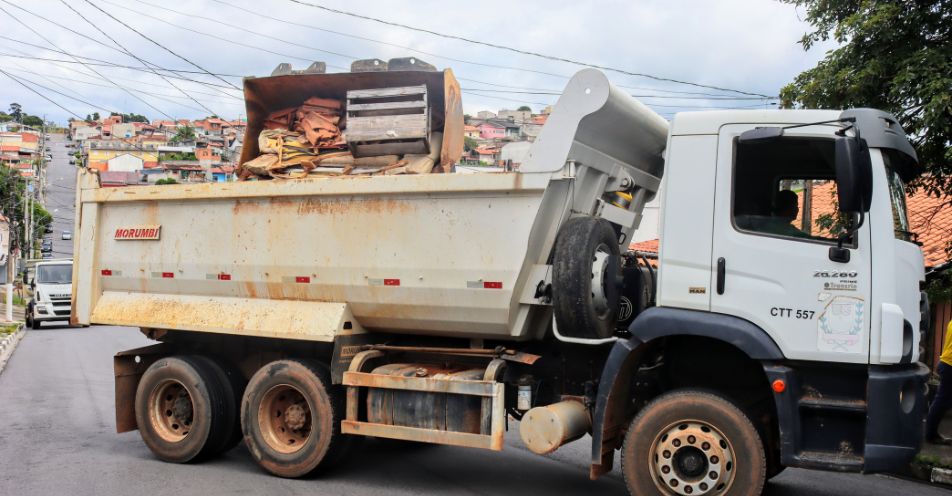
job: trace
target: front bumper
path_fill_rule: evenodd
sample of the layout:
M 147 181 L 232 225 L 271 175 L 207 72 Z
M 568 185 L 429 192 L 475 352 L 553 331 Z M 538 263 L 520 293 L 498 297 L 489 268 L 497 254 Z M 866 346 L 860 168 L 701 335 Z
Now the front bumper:
M 930 370 L 922 363 L 900 366 L 870 366 L 867 388 L 867 401 L 868 405 L 863 472 L 870 472 L 904 470 L 919 451 L 924 435 L 924 420 L 928 407 L 924 389 Z

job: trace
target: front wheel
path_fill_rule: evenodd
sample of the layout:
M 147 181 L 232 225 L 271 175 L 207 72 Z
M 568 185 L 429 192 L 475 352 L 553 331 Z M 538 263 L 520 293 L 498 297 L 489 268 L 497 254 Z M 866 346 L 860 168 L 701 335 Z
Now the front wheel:
M 762 493 L 766 476 L 766 458 L 763 444 L 757 430 L 748 417 L 736 406 L 727 399 L 712 393 L 694 390 L 681 390 L 664 394 L 647 405 L 630 424 L 622 451 L 622 472 L 631 495 L 698 496 L 714 496 L 721 495 L 756 496 Z

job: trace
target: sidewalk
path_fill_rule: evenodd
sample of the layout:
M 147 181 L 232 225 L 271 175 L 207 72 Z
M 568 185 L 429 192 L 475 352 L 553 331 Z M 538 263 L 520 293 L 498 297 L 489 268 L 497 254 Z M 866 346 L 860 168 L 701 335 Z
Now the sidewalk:
M 949 480 L 935 479 L 937 474 L 932 473 L 934 468 L 944 472 L 948 474 L 949 469 L 952 469 L 952 446 L 931 444 L 927 442 L 923 442 L 922 448 L 912 464 L 913 475 L 927 482 L 941 482 L 945 484 L 949 484 Z M 940 425 L 940 432 L 949 437 L 952 437 L 952 416 L 947 416 Z
M 25 306 L 14 305 L 13 310 L 13 322 L 25 322 Z M 0 323 L 6 322 L 6 296 L 1 287 L 0 290 Z

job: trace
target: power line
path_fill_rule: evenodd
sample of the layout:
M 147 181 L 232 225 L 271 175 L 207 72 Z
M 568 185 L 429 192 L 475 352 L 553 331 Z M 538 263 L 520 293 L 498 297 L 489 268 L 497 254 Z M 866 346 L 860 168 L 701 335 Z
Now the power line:
M 83 64 L 86 68 L 94 73 L 101 78 L 111 83 L 158 112 L 172 119 L 175 119 L 154 106 L 150 103 L 133 93 L 124 87 L 110 80 L 75 57 L 73 57 L 75 61 Z M 5 9 L 0 6 L 0 10 L 12 18 L 52 46 L 58 50 L 63 51 L 54 43 L 40 33 Z
M 543 75 L 569 80 L 571 76 L 522 67 L 482 62 L 458 58 L 419 49 L 410 46 L 398 44 L 354 34 L 320 27 L 307 23 L 296 22 L 289 19 L 275 17 L 259 12 L 222 0 L 211 0 L 217 3 L 260 17 L 312 30 L 370 42 L 414 52 L 442 59 L 476 66 L 494 68 Z M 673 90 L 661 88 L 619 85 L 617 87 L 639 91 L 658 91 L 667 93 L 717 96 L 719 94 L 699 92 Z M 494 86 L 518 89 L 532 89 L 518 86 L 510 86 L 460 77 L 459 81 L 466 81 Z M 160 8 L 164 8 L 143 1 L 137 0 L 141 3 Z M 193 15 L 181 13 L 183 15 L 191 16 Z
M 70 5 L 64 0 L 60 0 L 61 3 L 72 11 L 120 48 L 127 54 L 135 59 L 148 68 L 148 64 L 125 47 L 97 25 L 91 21 Z M 171 86 L 213 115 L 217 115 L 217 113 L 209 108 L 191 95 L 173 83 L 167 78 L 156 71 L 150 68 L 151 72 L 164 80 Z
M 74 58 L 74 60 L 55 59 L 32 56 L 17 55 L 6 53 L 0 53 L 0 56 L 4 56 L 46 62 L 57 63 L 78 64 L 86 66 L 97 66 L 126 69 L 142 72 L 149 72 L 145 67 L 124 65 L 102 60 L 53 49 L 45 49 L 51 51 L 61 53 L 70 57 Z M 166 76 L 191 82 L 213 86 L 226 89 L 232 89 L 222 85 L 198 81 L 192 79 L 165 74 Z M 158 69 L 163 71 L 189 73 L 201 73 L 198 71 L 173 71 L 169 69 Z M 241 100 L 242 98 L 232 95 L 224 94 L 227 96 Z M 223 74 L 218 74 L 227 77 L 241 77 L 238 76 Z M 109 79 L 100 76 L 101 79 Z M 79 59 L 85 59 L 85 61 L 77 60 Z
M 40 84 L 30 80 L 24 77 L 20 76 L 21 79 L 28 82 L 33 85 L 44 89 L 79 102 L 89 106 L 93 108 L 106 111 L 112 113 L 120 113 L 110 109 L 104 106 L 91 103 L 82 99 L 71 96 L 46 86 Z
M 75 30 L 63 24 L 57 22 L 37 13 L 12 3 L 8 0 L 1 0 L 5 3 L 20 10 L 51 24 L 104 47 L 122 54 L 127 55 L 123 52 L 114 46 L 111 46 L 96 38 Z M 147 64 L 155 67 L 161 67 L 156 64 L 146 61 Z M 29 43 L 18 41 L 20 40 L 11 40 L 14 41 L 30 45 Z M 199 81 L 195 81 L 201 84 L 206 84 L 205 82 Z
M 294 3 L 338 14 L 375 22 L 382 24 L 425 33 L 444 38 L 456 40 L 549 60 L 562 62 L 605 70 L 632 76 L 716 90 L 762 97 L 770 97 L 768 95 L 723 87 L 708 85 L 648 74 L 635 72 L 609 66 L 587 63 L 567 58 L 534 52 L 455 35 L 438 32 L 428 29 L 411 26 L 404 24 L 333 8 L 301 0 L 287 0 Z
M 0 68 L 0 73 L 2 73 L 19 84 L 23 86 L 27 89 L 38 95 L 42 98 L 46 100 L 79 119 L 82 119 L 79 115 L 75 113 L 51 99 L 34 89 L 24 83 L 17 78 Z
M 101 8 L 90 0 L 83 0 L 87 3 L 120 24 L 168 52 L 195 67 L 236 89 L 240 89 L 239 88 L 226 80 L 212 73 L 203 67 L 180 55 L 174 51 L 161 44 L 132 27 Z
M 246 26 L 239 26 L 221 20 L 195 14 L 190 14 L 147 2 L 143 0 L 135 0 L 139 3 L 155 8 L 173 13 L 185 17 L 203 19 L 208 21 L 226 26 L 269 39 L 274 40 L 291 45 L 345 58 L 356 60 L 360 58 L 355 56 L 340 53 L 324 49 L 290 41 L 279 37 L 251 30 Z M 104 2 L 116 5 L 115 3 L 109 0 L 103 0 Z
M 244 43 L 201 31 L 192 29 L 140 11 L 106 0 L 103 2 L 134 13 L 138 15 L 158 21 L 176 28 L 236 45 L 255 50 L 279 56 L 307 62 L 313 62 L 313 59 L 306 58 L 284 53 L 278 52 L 257 46 Z M 348 71 L 349 69 L 345 67 L 328 64 L 328 67 Z

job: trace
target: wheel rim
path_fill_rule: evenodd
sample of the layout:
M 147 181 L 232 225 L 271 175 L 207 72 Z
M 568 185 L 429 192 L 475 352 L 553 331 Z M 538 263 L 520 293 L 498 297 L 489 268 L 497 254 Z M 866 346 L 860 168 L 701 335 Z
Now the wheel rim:
M 601 244 L 596 247 L 595 253 L 593 257 L 591 277 L 592 299 L 595 312 L 602 318 L 606 316 L 610 310 L 607 294 L 605 290 L 605 278 L 608 272 L 609 262 L 611 255 L 607 246 Z
M 656 437 L 649 452 L 649 464 L 655 484 L 664 494 L 689 496 L 726 494 L 730 488 L 736 472 L 734 450 L 726 437 L 719 430 L 707 423 L 694 420 L 686 420 L 669 425 Z
M 194 413 L 194 406 L 191 396 L 183 384 L 178 381 L 169 379 L 160 383 L 153 389 L 149 399 L 151 421 L 154 428 L 159 437 L 167 442 L 179 442 L 187 437 L 191 429 Z
M 293 453 L 303 448 L 311 436 L 312 416 L 310 407 L 305 397 L 299 389 L 286 384 L 272 387 L 264 396 L 260 404 L 258 414 L 259 429 L 263 436 L 266 443 L 273 449 L 281 453 Z

